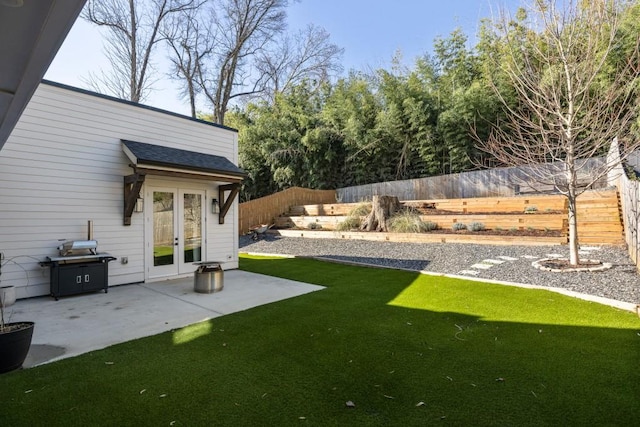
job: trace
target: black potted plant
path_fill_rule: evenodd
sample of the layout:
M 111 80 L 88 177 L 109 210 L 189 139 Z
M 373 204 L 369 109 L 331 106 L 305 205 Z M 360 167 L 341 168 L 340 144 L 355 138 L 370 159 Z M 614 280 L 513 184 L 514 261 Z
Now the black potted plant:
M 5 322 L 5 308 L 6 292 L 0 292 L 0 373 L 8 372 L 20 368 L 25 360 L 30 347 L 33 334 L 34 322 L 17 322 L 11 323 Z M 0 276 L 3 263 L 0 262 Z

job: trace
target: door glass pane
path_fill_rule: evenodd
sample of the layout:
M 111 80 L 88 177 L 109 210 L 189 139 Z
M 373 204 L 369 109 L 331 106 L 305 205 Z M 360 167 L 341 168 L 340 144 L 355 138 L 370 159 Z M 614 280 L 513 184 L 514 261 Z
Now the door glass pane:
M 202 237 L 202 198 L 200 194 L 190 194 L 184 193 L 183 208 L 184 216 L 183 220 L 184 228 L 184 262 L 189 263 L 201 261 Z
M 174 194 L 171 192 L 153 192 L 153 210 L 154 266 L 169 265 L 174 264 L 174 240 L 175 236 L 174 229 Z

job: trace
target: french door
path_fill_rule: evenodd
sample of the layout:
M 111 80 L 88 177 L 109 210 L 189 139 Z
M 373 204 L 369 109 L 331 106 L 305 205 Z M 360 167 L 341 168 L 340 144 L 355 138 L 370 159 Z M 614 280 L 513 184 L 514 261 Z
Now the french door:
M 150 278 L 178 275 L 195 271 L 193 263 L 202 261 L 204 256 L 204 220 L 205 216 L 204 205 L 205 195 L 204 191 L 178 189 L 180 188 L 150 188 L 147 197 L 152 205 L 150 216 L 148 220 L 150 230 L 149 273 Z

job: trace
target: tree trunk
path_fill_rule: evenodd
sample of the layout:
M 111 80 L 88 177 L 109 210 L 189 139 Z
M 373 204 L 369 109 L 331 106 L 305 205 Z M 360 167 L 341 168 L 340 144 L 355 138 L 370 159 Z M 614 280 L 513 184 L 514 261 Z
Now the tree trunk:
M 568 208 L 569 238 L 570 264 L 576 266 L 580 263 L 579 256 L 578 227 L 577 222 L 577 194 L 578 186 L 575 155 L 575 142 L 571 142 L 567 150 L 566 166 Z M 573 129 L 568 129 L 566 136 L 567 140 L 572 141 Z M 570 108 L 570 114 L 573 114 L 572 108 Z M 569 107 L 572 107 L 571 102 Z
M 579 256 L 579 246 L 577 230 L 577 204 L 576 197 L 573 191 L 571 189 L 568 199 L 568 210 L 569 240 L 570 262 L 571 265 L 578 265 L 580 261 Z
M 360 228 L 361 230 L 370 231 L 375 231 L 388 232 L 388 221 L 392 214 L 400 208 L 400 203 L 397 197 L 393 196 L 373 196 L 372 203 L 372 209 L 370 213 L 363 222 Z

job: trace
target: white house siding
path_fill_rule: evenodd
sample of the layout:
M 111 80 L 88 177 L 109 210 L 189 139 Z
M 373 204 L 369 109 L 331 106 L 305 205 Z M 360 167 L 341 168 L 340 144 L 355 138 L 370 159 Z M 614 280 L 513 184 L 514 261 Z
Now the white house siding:
M 109 286 L 145 281 L 144 214 L 133 213 L 131 226 L 123 226 L 123 177 L 132 173 L 128 159 L 122 151 L 121 139 L 143 142 L 222 156 L 238 164 L 237 132 L 176 116 L 57 86 L 41 84 L 0 153 L 0 251 L 5 257 L 0 286 L 15 285 L 18 298 L 22 298 L 49 294 L 49 267 L 39 267 L 38 262 L 58 253 L 56 248 L 62 240 L 85 239 L 87 235 L 87 221 L 92 219 L 99 252 L 108 252 L 119 259 L 109 264 Z M 207 208 L 207 258 L 227 261 L 224 268 L 238 268 L 237 237 L 237 200 L 221 226 Z M 217 195 L 217 183 L 199 182 L 193 185 L 206 189 L 208 202 Z M 128 258 L 128 264 L 120 263 L 123 256 Z

